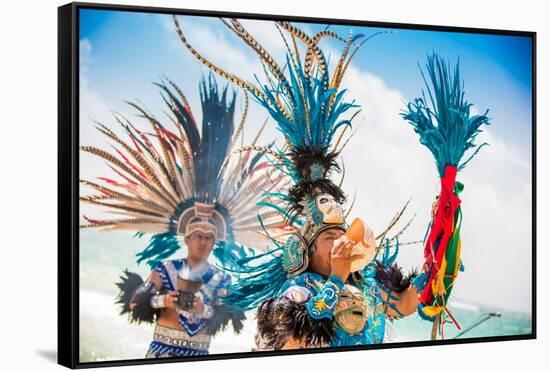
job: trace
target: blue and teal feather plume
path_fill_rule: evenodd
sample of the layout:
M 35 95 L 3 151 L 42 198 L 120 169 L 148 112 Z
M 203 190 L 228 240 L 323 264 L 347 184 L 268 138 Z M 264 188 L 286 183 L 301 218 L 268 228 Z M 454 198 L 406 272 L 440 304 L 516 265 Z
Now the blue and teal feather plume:
M 481 125 L 489 125 L 488 110 L 483 115 L 475 115 L 471 113 L 472 104 L 466 101 L 465 96 L 464 84 L 461 79 L 458 61 L 452 73 L 450 65 L 443 60 L 438 54 L 434 52 L 428 59 L 426 67 L 428 72 L 429 82 L 421 68 L 422 74 L 429 98 L 423 93 L 421 98 L 417 98 L 408 104 L 407 109 L 402 114 L 403 118 L 413 125 L 415 132 L 419 134 L 421 143 L 429 149 L 434 156 L 439 174 L 443 177 L 446 165 L 456 166 L 459 170 L 463 169 L 466 165 L 487 143 L 479 145 L 475 144 L 475 138 L 481 131 Z M 467 151 L 475 148 L 475 150 L 467 159 L 461 162 L 464 155 Z

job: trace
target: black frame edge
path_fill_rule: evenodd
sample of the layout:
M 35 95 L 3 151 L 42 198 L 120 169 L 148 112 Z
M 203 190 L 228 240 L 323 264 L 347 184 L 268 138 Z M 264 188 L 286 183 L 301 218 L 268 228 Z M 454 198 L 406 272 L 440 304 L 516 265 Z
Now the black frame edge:
M 76 82 L 75 47 L 75 7 L 73 3 L 58 7 L 58 228 L 57 232 L 58 244 L 58 273 L 57 277 L 58 301 L 57 363 L 70 368 L 76 367 L 78 354 L 77 321 L 76 315 L 78 311 L 76 305 L 78 298 L 75 294 L 77 289 L 75 285 L 75 249 L 73 244 L 75 231 L 74 222 L 73 182 L 76 168 L 73 156 L 75 149 L 74 125 L 76 121 L 74 98 L 77 92 L 74 88 Z
M 537 34 L 533 32 L 532 37 L 532 119 L 532 180 L 532 252 L 532 333 L 533 339 L 537 339 Z
M 192 16 L 221 17 L 271 21 L 282 21 L 312 23 L 328 23 L 338 25 L 372 27 L 418 30 L 453 32 L 518 36 L 531 36 L 537 33 L 535 31 L 523 30 L 494 29 L 477 27 L 449 26 L 428 24 L 373 21 L 358 19 L 333 18 L 306 16 L 291 16 L 279 14 L 255 13 L 248 13 L 219 10 L 208 10 L 184 8 L 175 8 L 139 5 L 133 5 L 110 3 L 102 3 L 72 2 L 75 7 L 83 9 L 114 10 L 132 12 L 138 12 L 164 14 L 172 14 Z

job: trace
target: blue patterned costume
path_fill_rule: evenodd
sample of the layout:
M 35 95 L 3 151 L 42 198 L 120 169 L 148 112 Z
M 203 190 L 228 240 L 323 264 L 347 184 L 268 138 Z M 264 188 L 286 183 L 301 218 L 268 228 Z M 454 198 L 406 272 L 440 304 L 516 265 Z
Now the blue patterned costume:
M 360 275 L 354 274 L 345 283 L 337 276 L 324 277 L 317 273 L 311 272 L 305 272 L 286 281 L 278 294 L 276 300 L 270 304 L 271 314 L 280 312 L 278 306 L 286 306 L 290 302 L 303 306 L 309 317 L 315 321 L 327 321 L 332 325 L 332 334 L 329 343 L 307 340 L 308 345 L 319 346 L 344 346 L 378 344 L 384 340 L 386 317 L 386 308 L 389 306 L 396 310 L 392 303 L 384 300 L 383 291 L 390 295 L 386 298 L 397 298 L 376 277 L 378 269 L 377 263 L 371 262 L 362 271 Z M 288 332 L 274 335 L 283 340 L 277 341 L 262 339 L 259 343 L 260 349 L 265 350 L 270 349 L 270 345 L 275 348 L 279 348 L 292 335 Z M 277 321 L 294 321 L 290 316 L 276 318 Z M 355 324 L 351 328 L 344 326 L 351 322 Z M 259 328 L 264 328 L 262 323 Z M 271 335 L 267 334 L 266 339 Z
M 82 146 L 81 150 L 103 159 L 118 175 L 115 179 L 100 177 L 101 182 L 82 180 L 83 184 L 94 191 L 89 195 L 82 195 L 81 201 L 103 209 L 112 215 L 99 219 L 85 218 L 84 228 L 104 228 L 110 231 L 122 230 L 135 232 L 136 237 L 149 237 L 149 244 L 137 254 L 136 263 L 146 263 L 164 278 L 162 291 L 179 291 L 176 303 L 181 328 L 170 328 L 160 325 L 158 321 L 166 307 L 166 296 L 158 291 L 154 283 L 126 269 L 116 284 L 119 290 L 116 302 L 120 307 L 120 314 L 127 316 L 130 323 L 156 323 L 155 337 L 147 355 L 153 357 L 185 356 L 207 354 L 211 337 L 231 323 L 234 331 L 239 334 L 245 318 L 243 311 L 219 301 L 220 292 L 229 284 L 229 276 L 208 265 L 200 280 L 205 283 L 198 293 L 205 305 L 205 311 L 199 315 L 184 310 L 197 287 L 192 279 L 179 285 L 177 272 L 186 267 L 184 260 L 174 260 L 159 264 L 184 247 L 182 240 L 198 235 L 213 240 L 212 253 L 218 262 L 228 256 L 238 255 L 247 248 L 265 248 L 265 239 L 256 232 L 262 228 L 260 220 L 248 216 L 269 216 L 273 212 L 256 204 L 263 199 L 263 189 L 279 190 L 281 177 L 271 178 L 272 171 L 262 159 L 263 155 L 246 153 L 246 158 L 232 155 L 240 139 L 246 116 L 246 111 L 237 126 L 234 121 L 237 92 L 219 85 L 211 74 L 201 80 L 198 89 L 202 111 L 202 125 L 197 122 L 189 104 L 182 91 L 174 82 L 166 78 L 157 83 L 169 117 L 166 124 L 158 120 L 138 103 L 129 102 L 150 127 L 144 132 L 130 121 L 115 113 L 118 129 L 114 131 L 107 125 L 97 122 L 97 128 L 113 146 L 113 152 L 90 146 Z M 187 282 L 193 290 L 188 290 Z
M 219 303 L 219 297 L 226 295 L 226 289 L 231 282 L 231 276 L 206 263 L 201 271 L 196 273 L 204 284 L 195 295 L 200 297 L 204 305 L 205 309 L 201 315 L 190 311 L 178 310 L 180 330 L 173 329 L 167 330 L 160 328 L 158 324 L 155 330 L 154 340 L 150 344 L 146 357 L 164 357 L 198 355 L 208 354 L 208 349 L 212 335 L 206 331 L 206 323 L 214 315 L 214 309 Z M 160 291 L 176 291 L 178 273 L 187 268 L 186 259 L 172 260 L 157 264 L 153 270 L 160 275 L 163 285 Z M 171 336 L 165 333 L 171 330 Z M 157 336 L 159 332 L 163 333 Z

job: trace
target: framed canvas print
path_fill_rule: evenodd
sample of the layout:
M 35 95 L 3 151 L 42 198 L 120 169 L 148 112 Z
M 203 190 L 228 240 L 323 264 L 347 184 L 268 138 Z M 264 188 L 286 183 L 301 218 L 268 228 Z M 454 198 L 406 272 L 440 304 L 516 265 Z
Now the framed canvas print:
M 59 364 L 73 368 L 421 346 L 535 338 L 535 198 L 535 32 L 528 32 L 158 8 L 72 3 L 59 8 Z

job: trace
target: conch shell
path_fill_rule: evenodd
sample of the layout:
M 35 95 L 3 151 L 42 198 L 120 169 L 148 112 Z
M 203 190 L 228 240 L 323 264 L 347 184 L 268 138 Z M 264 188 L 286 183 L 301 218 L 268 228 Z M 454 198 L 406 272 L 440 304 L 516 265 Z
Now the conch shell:
M 374 233 L 371 228 L 360 219 L 356 217 L 353 221 L 345 234 L 349 239 L 356 243 L 351 252 L 351 256 L 358 255 L 362 255 L 362 258 L 355 261 L 351 264 L 351 272 L 355 272 L 363 269 L 366 265 L 372 261 L 376 250 L 376 242 Z

